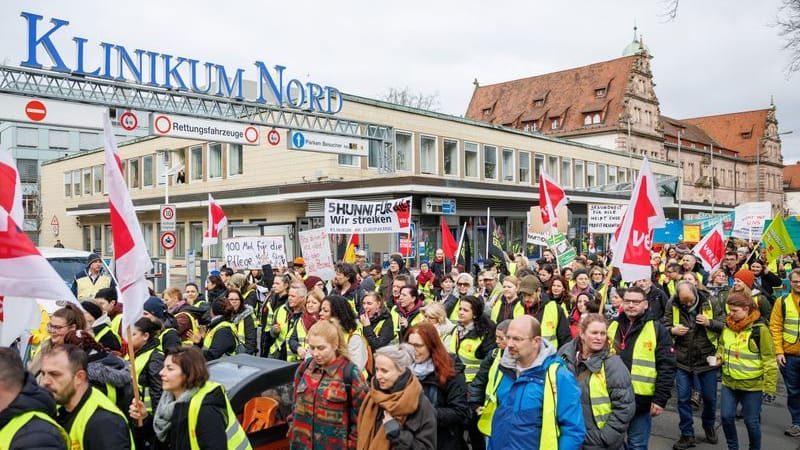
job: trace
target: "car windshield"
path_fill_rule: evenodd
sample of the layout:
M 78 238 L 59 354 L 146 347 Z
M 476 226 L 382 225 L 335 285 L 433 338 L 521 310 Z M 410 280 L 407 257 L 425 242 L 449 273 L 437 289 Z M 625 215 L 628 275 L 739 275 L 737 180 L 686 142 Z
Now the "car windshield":
M 86 257 L 63 257 L 51 258 L 53 257 L 47 259 L 55 270 L 64 281 L 67 286 L 71 286 L 76 274 L 85 269 L 86 267 Z
M 253 374 L 259 371 L 259 368 L 255 367 L 229 363 L 220 362 L 209 366 L 210 378 L 219 383 L 222 384 L 226 391 L 231 391 L 233 387 Z

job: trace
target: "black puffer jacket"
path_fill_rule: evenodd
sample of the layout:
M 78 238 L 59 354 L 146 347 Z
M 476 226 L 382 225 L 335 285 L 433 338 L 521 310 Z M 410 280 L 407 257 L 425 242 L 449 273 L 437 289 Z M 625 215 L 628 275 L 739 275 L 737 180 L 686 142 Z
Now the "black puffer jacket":
M 56 405 L 55 401 L 50 393 L 36 384 L 34 379 L 30 374 L 26 374 L 26 378 L 21 392 L 9 405 L 6 409 L 0 411 L 0 429 L 4 428 L 10 420 L 25 412 L 32 411 L 40 411 L 54 418 L 56 411 Z M 35 417 L 20 429 L 11 440 L 9 450 L 26 450 L 31 449 L 54 450 L 66 450 L 67 446 L 58 429 L 49 423 Z M 7 443 L 0 442 L 0 446 L 4 447 Z
M 158 351 L 159 339 L 154 337 L 149 340 L 144 346 L 135 352 L 135 356 L 138 356 L 153 349 L 145 368 L 135 368 L 139 373 L 138 384 L 142 390 L 145 386 L 149 390 L 154 410 L 160 399 L 162 392 L 162 382 L 160 372 L 163 369 L 165 356 L 162 351 Z
M 227 354 L 234 352 L 237 348 L 237 338 L 227 326 L 216 331 L 208 348 L 202 347 L 204 357 L 208 361 L 216 360 Z M 216 316 L 209 325 L 207 333 L 210 333 L 214 328 L 219 327 L 221 322 L 226 319 L 222 316 Z
M 363 327 L 363 333 L 373 352 L 374 351 L 389 344 L 395 336 L 395 325 L 389 312 L 385 309 L 383 309 L 374 317 L 370 317 L 370 325 Z M 374 329 L 380 322 L 384 322 L 380 327 L 378 334 L 375 333 Z
M 216 449 L 227 449 L 226 429 L 227 425 L 225 396 L 220 388 L 216 388 L 206 395 L 199 410 L 197 425 L 197 442 L 202 443 L 203 448 Z M 171 424 L 165 443 L 172 450 L 190 450 L 188 415 L 189 402 L 175 403 Z
M 132 380 L 128 362 L 117 356 L 109 353 L 93 351 L 88 355 L 88 371 L 87 375 L 91 385 L 108 396 L 108 385 L 110 385 L 115 389 L 116 403 L 117 407 L 126 414 L 133 398 Z
M 257 331 L 253 317 L 253 308 L 249 305 L 245 304 L 242 308 L 242 310 L 233 317 L 232 322 L 238 331 L 239 329 L 240 323 L 243 323 L 244 331 L 244 341 L 238 343 L 244 346 L 247 354 L 256 354 L 257 348 Z
M 467 448 L 463 436 L 465 427 L 471 415 L 467 402 L 467 389 L 463 371 L 463 366 L 455 355 L 451 355 L 456 366 L 456 373 L 455 377 L 448 379 L 443 387 L 439 386 L 436 373 L 431 373 L 419 379 L 424 393 L 436 411 L 437 436 L 437 450 L 463 450 Z
M 682 305 L 676 294 L 668 303 L 662 322 L 667 330 L 672 334 L 672 329 L 675 323 L 674 313 L 676 309 L 679 315 L 678 320 L 680 324 L 690 329 L 684 336 L 673 335 L 675 355 L 678 368 L 697 373 L 702 373 L 717 369 L 715 367 L 709 366 L 706 357 L 716 355 L 716 344 L 709 337 L 707 331 L 718 337 L 725 326 L 725 313 L 721 306 L 710 301 L 705 293 L 694 289 L 697 304 L 693 306 Z M 711 305 L 713 316 L 708 327 L 696 323 L 696 317 Z

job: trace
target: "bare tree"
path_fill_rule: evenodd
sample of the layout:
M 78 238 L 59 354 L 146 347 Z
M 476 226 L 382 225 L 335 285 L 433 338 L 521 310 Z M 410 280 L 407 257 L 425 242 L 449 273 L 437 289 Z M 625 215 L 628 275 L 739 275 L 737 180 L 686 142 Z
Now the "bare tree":
M 665 0 L 666 5 L 666 9 L 662 16 L 666 18 L 667 21 L 672 21 L 676 19 L 679 5 L 679 0 Z
M 421 109 L 433 111 L 438 111 L 440 105 L 438 92 L 433 94 L 416 93 L 412 93 L 408 86 L 402 89 L 390 87 L 385 94 L 381 95 L 380 99 L 390 103 Z
M 786 69 L 789 74 L 800 71 L 800 0 L 783 0 L 783 4 L 780 9 L 775 25 L 779 29 L 778 33 L 785 41 L 783 49 L 790 52 L 790 59 L 787 65 Z

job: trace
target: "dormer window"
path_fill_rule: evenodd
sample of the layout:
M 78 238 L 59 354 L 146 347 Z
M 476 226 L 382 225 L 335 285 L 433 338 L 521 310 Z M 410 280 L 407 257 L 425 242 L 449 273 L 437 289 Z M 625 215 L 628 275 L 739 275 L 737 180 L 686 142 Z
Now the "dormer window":
M 560 122 L 558 118 L 552 118 L 551 121 L 551 129 L 555 130 L 559 128 L 560 124 Z
M 595 95 L 596 97 L 601 98 L 606 96 L 606 89 L 604 88 L 599 88 L 595 90 Z
M 492 111 L 492 107 L 482 108 L 482 112 L 484 116 L 488 116 L 490 115 Z
M 535 107 L 540 107 L 544 105 L 544 100 L 542 97 L 541 99 L 537 99 L 533 102 Z
M 752 136 L 752 132 L 748 131 L 746 132 L 742 132 L 741 134 L 741 138 L 744 139 L 750 139 Z

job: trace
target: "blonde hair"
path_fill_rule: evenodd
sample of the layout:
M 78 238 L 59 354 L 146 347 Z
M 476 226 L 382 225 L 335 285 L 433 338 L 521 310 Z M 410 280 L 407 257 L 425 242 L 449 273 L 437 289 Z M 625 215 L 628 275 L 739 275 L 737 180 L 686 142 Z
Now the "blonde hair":
M 342 329 L 338 324 L 332 321 L 321 320 L 313 325 L 308 332 L 306 340 L 314 336 L 322 338 L 325 341 L 332 346 L 337 346 L 336 355 L 349 360 L 350 358 Z
M 503 283 L 507 281 L 512 283 L 513 284 L 519 289 L 520 281 L 516 276 L 510 275 L 505 277 L 504 276 Z
M 314 287 L 314 288 L 307 292 L 307 295 L 306 300 L 313 298 L 314 299 L 321 305 L 322 302 L 325 296 L 325 295 L 321 288 L 317 287 Z
M 436 320 L 437 324 L 443 324 L 447 322 L 446 312 L 444 307 L 442 303 L 438 302 L 432 302 L 424 307 L 423 310 L 426 316 L 430 316 Z

